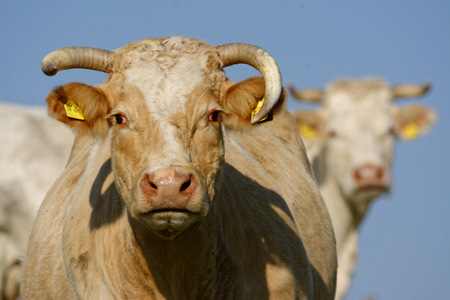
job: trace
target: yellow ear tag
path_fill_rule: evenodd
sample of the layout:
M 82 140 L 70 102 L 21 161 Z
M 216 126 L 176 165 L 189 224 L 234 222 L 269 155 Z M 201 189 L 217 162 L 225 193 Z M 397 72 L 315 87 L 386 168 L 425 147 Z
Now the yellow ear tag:
M 412 122 L 411 122 L 407 124 L 402 128 L 402 134 L 403 138 L 408 140 L 417 138 L 419 134 L 419 127 L 416 123 Z
M 84 117 L 81 110 L 72 100 L 68 99 L 68 100 L 64 106 L 66 113 L 66 114 L 68 117 L 80 120 L 84 120 Z
M 316 138 L 318 134 L 317 129 L 307 124 L 305 124 L 303 123 L 299 125 L 299 131 L 302 136 L 307 139 L 314 139 Z
M 260 110 L 264 102 L 264 98 L 263 98 L 258 102 L 257 106 L 252 113 L 251 117 L 253 120 L 253 118 Z M 267 116 L 266 116 L 259 121 L 260 122 L 261 122 L 267 119 Z

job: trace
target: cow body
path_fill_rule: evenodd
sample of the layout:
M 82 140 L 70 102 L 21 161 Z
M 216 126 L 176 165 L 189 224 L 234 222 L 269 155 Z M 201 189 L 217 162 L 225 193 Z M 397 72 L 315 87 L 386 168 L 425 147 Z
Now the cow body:
M 10 299 L 17 295 L 19 281 L 15 269 L 20 267 L 19 261 L 24 258 L 28 239 L 36 213 L 47 191 L 62 172 L 68 159 L 73 142 L 73 133 L 65 126 L 50 118 L 44 108 L 25 106 L 3 102 L 0 102 L 0 118 L 5 122 L 0 132 L 0 163 L 1 167 L 0 180 L 0 272 L 2 276 L 2 282 L 0 288 L 3 297 Z
M 251 79 L 234 85 L 222 73 L 222 61 L 227 61 L 226 54 L 202 42 L 181 37 L 159 40 L 145 40 L 114 51 L 107 64 L 110 75 L 103 85 L 95 87 L 72 83 L 55 90 L 46 98 L 55 117 L 75 128 L 77 134 L 70 159 L 65 170 L 49 192 L 40 209 L 30 240 L 21 289 L 21 298 L 64 298 L 239 299 L 264 299 L 333 298 L 336 266 L 334 238 L 329 217 L 309 168 L 302 144 L 292 117 L 285 109 L 282 95 L 266 122 L 250 125 L 251 112 L 265 92 L 263 79 Z M 69 99 L 76 103 L 84 114 L 84 122 L 66 117 L 60 108 Z
M 298 90 L 291 89 L 292 96 L 300 100 L 321 102 L 321 108 L 315 111 L 299 111 L 294 114 L 298 127 L 306 146 L 308 156 L 312 164 L 316 178 L 319 183 L 321 192 L 331 216 L 336 238 L 338 258 L 338 274 L 336 299 L 342 299 L 348 291 L 355 268 L 358 251 L 358 228 L 370 207 L 370 202 L 391 188 L 391 168 L 393 157 L 393 148 L 396 138 L 409 139 L 416 138 L 428 131 L 435 121 L 436 117 L 434 111 L 424 106 L 414 104 L 396 108 L 392 103 L 394 98 L 420 96 L 428 90 L 428 86 L 408 85 L 400 85 L 392 87 L 383 79 L 372 77 L 362 79 L 339 79 L 328 85 L 325 91 L 312 89 Z

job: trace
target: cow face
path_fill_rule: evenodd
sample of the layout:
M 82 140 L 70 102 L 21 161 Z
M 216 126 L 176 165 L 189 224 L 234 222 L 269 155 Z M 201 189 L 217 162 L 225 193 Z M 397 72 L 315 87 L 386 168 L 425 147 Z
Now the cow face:
M 234 84 L 227 80 L 220 67 L 219 57 L 211 48 L 197 44 L 192 46 L 201 48 L 194 51 L 185 45 L 154 45 L 150 43 L 137 45 L 119 50 L 114 66 L 124 66 L 111 73 L 106 83 L 98 87 L 92 87 L 77 83 L 72 83 L 57 89 L 47 97 L 51 113 L 78 130 L 79 134 L 91 134 L 104 139 L 111 136 L 112 142 L 111 158 L 116 187 L 130 214 L 148 229 L 163 238 L 173 238 L 207 215 L 221 181 L 221 169 L 224 159 L 222 127 L 232 130 L 244 126 L 250 126 L 251 112 L 264 94 L 264 81 L 260 78 Z M 70 100 L 84 113 L 84 120 L 77 120 L 67 116 L 61 107 Z
M 424 106 L 410 105 L 399 108 L 392 105 L 392 96 L 390 88 L 382 82 L 373 82 L 355 81 L 350 84 L 347 82 L 330 86 L 326 92 L 323 101 L 323 107 L 317 111 L 302 111 L 295 115 L 300 133 L 305 143 L 309 158 L 313 161 L 320 156 L 326 166 L 325 174 L 319 176 L 322 181 L 332 178 L 346 198 L 358 201 L 369 201 L 391 188 L 391 168 L 394 142 L 396 138 L 409 139 L 417 138 L 428 130 L 435 120 L 435 115 L 432 110 Z
M 128 91 L 122 91 L 119 103 L 108 116 L 113 128 L 112 160 L 117 186 L 132 215 L 153 231 L 169 237 L 185 229 L 206 215 L 211 201 L 214 197 L 216 181 L 223 158 L 223 150 L 221 128 L 219 121 L 221 110 L 216 97 L 212 91 L 200 86 L 185 97 L 185 102 L 175 108 L 174 104 L 170 105 L 170 99 L 153 98 L 145 100 L 145 95 L 133 85 Z
M 389 102 L 376 101 L 383 97 L 366 100 L 360 100 L 354 101 L 351 96 L 344 92 L 333 96 L 328 105 L 328 121 L 325 132 L 326 163 L 333 177 L 337 179 L 344 194 L 349 198 L 354 198 L 358 200 L 372 199 L 384 191 L 389 189 L 391 180 L 390 168 L 392 160 L 394 137 L 394 121 L 391 115 Z

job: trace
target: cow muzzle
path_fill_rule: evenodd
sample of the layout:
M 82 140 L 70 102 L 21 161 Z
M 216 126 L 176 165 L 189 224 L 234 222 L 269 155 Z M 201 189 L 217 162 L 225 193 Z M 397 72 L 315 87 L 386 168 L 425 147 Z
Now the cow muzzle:
M 356 168 L 353 172 L 353 181 L 356 186 L 356 190 L 358 193 L 362 192 L 367 193 L 367 192 L 371 193 L 380 194 L 385 191 L 389 189 L 387 175 L 387 173 L 384 167 L 379 166 L 371 164 L 366 164 Z
M 165 238 L 172 238 L 176 235 L 184 230 L 194 223 L 200 218 L 206 214 L 207 206 L 208 201 L 205 201 L 205 190 L 200 182 L 197 175 L 193 171 L 186 167 L 177 166 L 173 168 L 162 168 L 145 173 L 141 178 L 139 186 L 142 197 L 140 199 L 141 205 L 139 205 L 143 210 L 141 217 L 149 228 L 159 235 Z

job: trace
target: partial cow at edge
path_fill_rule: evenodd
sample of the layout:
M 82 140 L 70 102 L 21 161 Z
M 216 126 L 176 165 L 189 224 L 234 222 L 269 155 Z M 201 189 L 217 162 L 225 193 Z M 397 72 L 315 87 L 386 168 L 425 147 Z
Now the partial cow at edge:
M 391 189 L 392 180 L 391 169 L 393 158 L 393 149 L 396 139 L 408 140 L 415 139 L 429 131 L 435 123 L 437 118 L 435 111 L 423 105 L 415 104 L 396 106 L 392 102 L 399 98 L 423 96 L 429 89 L 429 84 L 422 85 L 414 84 L 389 85 L 383 78 L 368 77 L 360 79 L 338 79 L 330 83 L 325 90 L 317 89 L 302 89 L 296 90 L 293 86 L 289 87 L 291 95 L 297 100 L 307 102 L 318 102 L 321 106 L 316 110 L 301 110 L 293 113 L 303 140 L 323 197 L 330 213 L 336 237 L 338 260 L 338 273 L 336 299 L 342 299 L 349 289 L 354 271 L 358 252 L 358 227 L 369 209 L 372 200 Z
M 20 261 L 24 258 L 28 240 L 37 211 L 47 192 L 64 169 L 68 159 L 73 141 L 74 134 L 64 125 L 49 117 L 45 107 L 28 106 L 5 102 L 0 102 L 0 118 L 3 124 L 0 130 L 0 266 L 1 281 L 0 285 L 1 299 L 13 299 L 17 297 L 20 278 Z
M 76 135 L 71 156 L 65 170 L 48 193 L 40 209 L 30 238 L 21 287 L 21 298 L 64 299 L 72 298 L 91 299 L 334 299 L 337 262 L 331 221 L 309 166 L 294 119 L 287 110 L 278 67 L 272 57 L 261 48 L 247 44 L 229 44 L 216 47 L 184 36 L 164 39 L 148 39 L 111 51 L 89 48 L 64 48 L 49 54 L 42 62 L 43 71 L 51 76 L 60 70 L 80 67 L 109 73 L 107 80 L 98 87 L 73 82 L 57 88 L 46 97 L 51 115 L 75 129 Z M 234 84 L 226 76 L 222 68 L 238 63 L 248 64 L 258 69 L 264 78 L 252 78 Z M 68 116 L 63 105 L 68 105 L 75 114 Z

